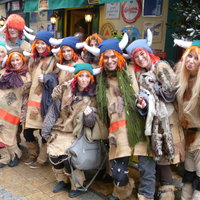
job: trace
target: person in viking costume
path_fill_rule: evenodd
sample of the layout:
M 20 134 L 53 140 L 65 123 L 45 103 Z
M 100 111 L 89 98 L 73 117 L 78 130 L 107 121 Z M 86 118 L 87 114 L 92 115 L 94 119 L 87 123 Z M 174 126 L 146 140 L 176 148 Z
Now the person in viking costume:
M 184 184 L 182 190 L 181 200 L 200 200 L 200 109 L 199 97 L 200 89 L 200 40 L 195 40 L 192 42 L 179 40 L 175 39 L 174 43 L 186 49 L 181 58 L 179 63 L 177 67 L 178 85 L 177 97 L 178 105 L 178 113 L 181 126 L 183 127 L 186 139 L 185 149 L 186 151 L 186 156 L 184 165 L 185 167 L 185 172 L 182 180 Z
M 77 63 L 81 63 L 83 62 L 78 54 L 78 50 L 82 48 L 83 47 L 83 43 L 80 42 L 78 37 L 72 36 L 61 39 L 53 39 L 55 38 L 50 39 L 51 46 L 52 45 L 59 45 L 59 47 L 54 49 L 52 49 L 52 53 L 56 54 L 58 59 L 58 63 L 62 65 L 72 66 L 76 64 Z M 59 84 L 60 84 L 65 81 L 67 81 L 73 78 L 73 74 L 66 71 L 61 70 L 58 74 L 58 80 Z
M 126 50 L 133 61 L 133 65 L 138 79 L 140 94 L 138 98 L 137 105 L 141 114 L 146 116 L 145 134 L 149 139 L 150 143 L 144 142 L 139 143 L 135 146 L 134 155 L 137 156 L 139 161 L 138 168 L 140 172 L 140 183 L 138 191 L 138 198 L 141 200 L 154 199 L 156 180 L 156 173 L 158 174 L 160 185 L 158 194 L 160 200 L 164 200 L 167 199 L 174 200 L 174 187 L 172 184 L 172 177 L 170 163 L 176 164 L 184 160 L 184 136 L 181 127 L 178 126 L 177 113 L 172 103 L 174 102 L 176 89 L 176 76 L 172 69 L 167 62 L 161 60 L 154 55 L 150 47 L 152 40 L 152 34 L 149 29 L 147 39 L 139 39 L 132 42 L 126 49 Z M 150 148 L 152 152 L 148 152 Z
M 0 42 L 0 75 L 2 70 L 2 72 L 4 71 L 2 69 L 5 67 L 5 63 L 7 58 L 7 52 L 8 50 L 5 43 L 1 41 Z
M 12 14 L 10 15 L 9 15 L 4 26 L 0 29 L 0 31 L 4 31 L 5 35 L 5 43 L 11 48 L 15 47 L 19 47 L 26 51 L 30 52 L 31 46 L 27 41 L 23 40 L 23 34 L 28 33 L 25 31 L 32 32 L 34 31 L 32 30 L 26 26 L 25 27 L 25 22 L 23 18 L 20 15 L 16 14 Z
M 108 200 L 124 200 L 131 196 L 134 185 L 134 181 L 128 175 L 128 163 L 132 152 L 132 148 L 140 141 L 144 141 L 146 139 L 144 135 L 144 119 L 139 114 L 135 105 L 136 99 L 135 85 L 132 85 L 126 70 L 126 63 L 121 51 L 124 49 L 128 42 L 128 35 L 125 33 L 121 41 L 114 38 L 102 41 L 98 48 L 93 48 L 93 55 L 100 55 L 99 67 L 102 67 L 102 72 L 98 75 L 97 94 L 97 106 L 100 118 L 106 125 L 109 130 L 109 157 L 111 169 L 111 174 L 114 181 L 114 187 L 112 195 L 108 196 Z
M 98 47 L 101 42 L 103 41 L 103 37 L 96 33 L 93 34 L 87 37 L 85 41 L 83 50 L 81 54 L 81 56 L 83 60 L 85 63 L 89 63 L 93 65 L 94 68 L 97 68 L 98 67 L 99 59 L 99 55 L 97 56 L 93 55 L 90 51 L 90 47 Z
M 2 69 L 3 71 L 0 78 L 0 95 L 1 99 L 0 108 L 0 124 L 1 128 L 0 133 L 0 141 L 7 147 L 5 147 L 9 153 L 5 159 L 0 159 L 0 168 L 8 164 L 8 166 L 13 167 L 19 164 L 19 160 L 22 154 L 22 153 L 17 144 L 17 136 L 16 138 L 18 126 L 20 122 L 21 110 L 24 95 L 29 92 L 30 87 L 31 83 L 31 79 L 30 75 L 27 71 L 26 59 L 21 48 L 16 47 L 9 50 L 8 57 L 6 61 L 6 66 Z
M 57 75 L 54 73 L 57 72 L 56 64 L 56 60 L 51 51 L 51 45 L 49 41 L 50 38 L 53 38 L 53 34 L 45 30 L 41 30 L 35 36 L 31 35 L 26 35 L 29 39 L 33 41 L 31 51 L 31 57 L 29 61 L 28 69 L 31 75 L 32 80 L 32 84 L 31 86 L 27 104 L 27 110 L 24 128 L 24 132 L 23 133 L 25 138 L 29 156 L 25 163 L 26 165 L 30 165 L 31 168 L 38 168 L 42 166 L 47 160 L 47 156 L 46 147 L 47 149 L 46 141 L 42 139 L 41 145 L 40 147 L 38 141 L 34 134 L 34 130 L 41 130 L 44 117 L 48 109 L 47 103 L 51 104 L 51 93 L 53 89 L 57 84 Z M 53 86 L 46 84 L 55 83 Z M 48 91 L 43 91 L 46 87 Z
M 4 69 L 6 61 L 8 56 L 7 55 L 7 51 L 6 44 L 4 42 L 0 41 L 0 75 L 1 77 L 2 73 L 4 73 L 5 70 Z M 5 147 L 5 146 L 1 141 L 0 144 L 0 163 L 8 163 L 10 161 L 10 157 L 9 153 Z M 0 165 L 0 167 L 3 166 L 2 167 L 6 166 L 4 164 L 3 165 Z
M 67 71 L 74 74 L 74 78 L 72 81 L 64 82 L 56 87 L 53 91 L 52 96 L 54 101 L 61 100 L 60 105 L 58 109 L 54 112 L 54 116 L 59 115 L 59 116 L 55 122 L 55 124 L 51 124 L 54 119 L 47 114 L 44 123 L 42 131 L 42 135 L 48 142 L 47 151 L 49 155 L 57 181 L 57 183 L 52 192 L 58 192 L 63 189 L 71 186 L 71 190 L 69 192 L 69 197 L 73 198 L 80 195 L 84 192 L 81 187 L 85 179 L 84 172 L 78 169 L 74 169 L 74 171 L 77 176 L 78 181 L 76 182 L 72 177 L 68 159 L 69 154 L 67 150 L 73 143 L 76 138 L 80 136 L 83 126 L 87 137 L 90 135 L 89 140 L 91 140 L 91 137 L 101 136 L 100 132 L 104 130 L 102 124 L 97 116 L 95 94 L 96 96 L 96 84 L 93 76 L 100 72 L 100 69 L 93 69 L 92 65 L 85 63 L 80 63 L 73 66 L 69 66 L 57 64 L 57 66 L 63 70 Z M 48 127 L 52 127 L 50 131 L 46 131 Z

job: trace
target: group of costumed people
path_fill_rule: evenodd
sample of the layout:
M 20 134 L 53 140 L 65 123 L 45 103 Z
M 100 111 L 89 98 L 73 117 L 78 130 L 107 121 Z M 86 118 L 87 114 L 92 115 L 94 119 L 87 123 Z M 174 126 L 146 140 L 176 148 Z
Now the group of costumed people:
M 79 37 L 73 36 L 57 39 L 48 31 L 42 30 L 35 35 L 31 34 L 32 30 L 25 26 L 24 18 L 16 14 L 11 14 L 7 19 L 5 25 L 1 29 L 5 34 L 5 41 L 0 41 L 0 95 L 1 99 L 0 108 L 0 169 L 5 166 L 14 167 L 19 164 L 22 153 L 22 146 L 23 140 L 28 151 L 28 156 L 24 163 L 31 168 L 40 168 L 49 160 L 52 166 L 52 171 L 55 175 L 56 183 L 53 192 L 64 190 L 68 191 L 68 196 L 74 198 L 86 192 L 84 188 L 85 174 L 83 170 L 73 168 L 76 173 L 78 182 L 73 179 L 68 149 L 84 130 L 88 140 L 103 140 L 103 143 L 108 144 L 107 149 L 108 158 L 104 166 L 106 172 L 112 179 L 114 185 L 112 194 L 108 196 L 108 200 L 125 200 L 131 197 L 135 183 L 133 179 L 129 174 L 129 161 L 132 156 L 136 156 L 138 160 L 138 168 L 140 175 L 137 198 L 141 200 L 166 199 L 175 200 L 171 164 L 185 163 L 181 200 L 200 200 L 200 135 L 199 131 L 200 117 L 199 107 L 200 77 L 200 41 L 186 42 L 179 40 L 173 41 L 178 45 L 186 49 L 177 65 L 173 68 L 165 61 L 154 55 L 150 47 L 152 43 L 152 33 L 148 30 L 147 39 L 138 39 L 128 44 L 129 40 L 126 32 L 120 42 L 117 38 L 105 39 L 96 33 L 87 37 L 85 41 L 81 42 Z M 28 38 L 30 43 L 23 40 L 22 35 Z

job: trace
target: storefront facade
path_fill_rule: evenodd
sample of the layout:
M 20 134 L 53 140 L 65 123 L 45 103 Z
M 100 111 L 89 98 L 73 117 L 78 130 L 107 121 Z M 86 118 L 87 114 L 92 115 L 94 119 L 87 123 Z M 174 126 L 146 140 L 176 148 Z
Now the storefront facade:
M 168 15 L 169 11 L 168 9 L 170 0 L 135 0 L 133 1 L 115 0 L 60 0 L 24 0 L 24 13 L 23 14 L 26 18 L 26 22 L 28 26 L 33 29 L 35 33 L 42 29 L 46 29 L 54 33 L 56 38 L 60 38 L 72 35 L 76 32 L 83 32 L 86 36 L 96 32 L 102 35 L 106 38 L 110 38 L 116 36 L 121 36 L 125 32 L 129 33 L 130 41 L 140 38 L 145 38 L 147 28 L 151 28 L 153 35 L 153 41 L 152 48 L 161 56 L 166 56 L 161 52 L 166 52 L 167 56 L 169 50 L 169 55 L 173 55 L 171 49 L 167 48 L 166 43 L 172 44 L 172 38 L 166 37 L 166 33 L 169 34 L 166 25 L 169 19 Z M 91 22 L 85 22 L 85 14 L 89 14 L 93 17 Z M 56 16 L 56 21 L 53 25 L 50 20 L 53 15 Z M 7 16 L 8 12 L 8 8 L 6 8 L 6 12 L 5 16 Z M 5 2 L 3 6 L 8 6 Z M 13 13 L 11 9 L 8 13 Z M 19 2 L 23 2 L 22 0 L 18 0 Z M 12 3 L 10 6 L 13 7 Z

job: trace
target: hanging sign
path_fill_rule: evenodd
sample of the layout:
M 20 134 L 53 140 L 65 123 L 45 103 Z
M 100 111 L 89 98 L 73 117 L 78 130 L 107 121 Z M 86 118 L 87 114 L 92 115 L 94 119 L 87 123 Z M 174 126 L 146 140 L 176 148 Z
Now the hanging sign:
M 109 3 L 111 4 L 106 4 L 106 19 L 115 19 L 119 18 L 120 8 L 120 3 Z
M 141 4 L 140 0 L 136 0 L 132 1 L 124 2 L 122 5 L 122 12 L 121 10 L 123 19 L 126 23 L 132 23 L 136 21 L 140 15 L 141 13 Z

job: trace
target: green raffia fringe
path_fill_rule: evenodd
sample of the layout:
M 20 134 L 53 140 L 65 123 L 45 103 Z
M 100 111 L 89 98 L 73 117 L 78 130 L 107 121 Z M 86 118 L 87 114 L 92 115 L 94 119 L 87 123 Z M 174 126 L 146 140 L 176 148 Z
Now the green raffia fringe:
M 128 136 L 129 143 L 131 147 L 134 147 L 136 143 L 140 142 L 141 141 L 146 141 L 147 139 L 144 134 L 145 124 L 145 118 L 140 115 L 137 109 L 135 104 L 136 102 L 136 96 L 133 88 L 132 87 L 130 80 L 125 70 L 123 68 L 122 71 L 117 71 L 117 76 L 119 83 L 120 90 L 122 94 L 122 97 L 124 101 L 126 117 L 127 122 Z M 107 74 L 105 73 L 101 73 L 98 78 L 97 93 L 97 106 L 99 113 L 100 118 L 109 128 L 109 123 L 107 105 L 106 91 L 107 87 L 106 88 L 107 84 L 106 78 Z
M 122 71 L 117 71 L 117 76 L 119 83 L 120 91 L 121 91 L 124 102 L 125 108 L 126 118 L 127 122 L 128 136 L 130 146 L 134 148 L 135 144 L 141 141 L 145 141 L 146 139 L 145 134 L 144 136 L 145 124 L 145 118 L 140 115 L 137 109 L 135 104 L 136 102 L 136 97 L 135 92 L 131 84 L 131 82 L 125 70 L 123 68 Z
M 107 87 L 105 86 L 107 86 L 106 75 L 105 73 L 100 73 L 98 77 L 97 92 L 96 99 L 97 103 L 97 107 L 100 119 L 104 122 L 107 127 L 109 126 L 108 113 L 107 106 L 107 102 L 106 91 Z

